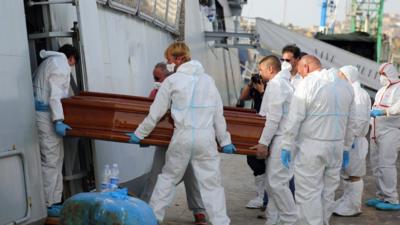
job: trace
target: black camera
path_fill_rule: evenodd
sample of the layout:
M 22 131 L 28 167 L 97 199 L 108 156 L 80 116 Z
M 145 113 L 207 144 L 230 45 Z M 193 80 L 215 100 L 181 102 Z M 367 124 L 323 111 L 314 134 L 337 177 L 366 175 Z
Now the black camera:
M 254 83 L 261 83 L 262 81 L 262 79 L 260 75 L 258 74 L 252 74 L 251 78 L 251 82 Z

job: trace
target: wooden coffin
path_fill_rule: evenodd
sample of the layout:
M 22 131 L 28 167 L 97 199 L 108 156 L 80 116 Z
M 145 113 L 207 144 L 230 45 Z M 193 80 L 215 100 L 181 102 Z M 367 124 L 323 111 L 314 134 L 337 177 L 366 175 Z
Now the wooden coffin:
M 120 95 L 90 92 L 83 92 L 79 95 L 64 99 L 62 101 L 65 119 L 65 123 L 71 126 L 72 130 L 67 131 L 67 136 L 86 137 L 96 139 L 121 142 L 128 142 L 129 138 L 126 133 L 134 131 L 147 115 L 151 104 L 153 100 L 149 98 L 143 97 Z M 230 132 L 233 144 L 238 148 L 237 154 L 255 155 L 255 151 L 248 148 L 256 145 L 264 127 L 265 119 L 254 112 L 256 111 L 240 108 L 228 107 L 224 107 L 224 115 L 227 122 L 228 131 Z M 141 141 L 144 144 L 168 146 L 173 132 L 173 121 L 168 112 L 148 137 Z

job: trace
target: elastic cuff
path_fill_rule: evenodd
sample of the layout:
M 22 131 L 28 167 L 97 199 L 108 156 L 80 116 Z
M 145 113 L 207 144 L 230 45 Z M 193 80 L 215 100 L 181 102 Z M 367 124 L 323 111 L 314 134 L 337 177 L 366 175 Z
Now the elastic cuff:
M 269 143 L 267 143 L 263 140 L 261 139 L 257 142 L 260 144 L 267 146 L 269 146 Z
M 286 150 L 290 152 L 292 152 L 292 150 L 290 149 L 293 149 L 285 146 L 283 146 L 282 145 L 281 150 Z M 294 150 L 296 150 L 295 148 Z
M 56 117 L 51 119 L 53 119 L 53 122 L 60 121 L 64 121 L 64 117 Z
M 142 135 L 135 131 L 134 133 L 140 140 L 144 139 L 143 135 Z
M 193 215 L 200 213 L 205 214 L 206 214 L 206 213 L 205 209 L 199 208 L 195 208 L 197 209 L 190 209 L 193 213 Z

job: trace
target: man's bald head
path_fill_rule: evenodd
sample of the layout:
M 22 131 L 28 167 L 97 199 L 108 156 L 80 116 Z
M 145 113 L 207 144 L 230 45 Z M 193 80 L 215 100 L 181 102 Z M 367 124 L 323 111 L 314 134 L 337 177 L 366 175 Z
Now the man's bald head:
M 304 55 L 298 63 L 297 68 L 298 73 L 303 77 L 307 76 L 309 73 L 320 70 L 321 68 L 321 64 L 320 60 L 316 57 L 311 55 Z
M 169 74 L 168 70 L 167 69 L 166 64 L 162 62 L 161 62 L 157 64 L 156 64 L 153 70 L 153 75 L 154 81 L 159 82 L 163 82 L 163 81 Z

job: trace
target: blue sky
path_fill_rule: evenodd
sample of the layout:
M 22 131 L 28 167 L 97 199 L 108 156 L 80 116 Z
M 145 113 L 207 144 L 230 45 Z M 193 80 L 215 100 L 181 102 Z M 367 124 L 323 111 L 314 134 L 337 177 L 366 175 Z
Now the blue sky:
M 243 7 L 242 15 L 246 17 L 260 17 L 272 20 L 277 23 L 285 22 L 285 24 L 290 23 L 300 26 L 307 27 L 314 25 L 319 25 L 322 0 L 248 0 L 248 4 Z M 384 12 L 393 13 L 400 13 L 400 0 L 385 0 Z M 346 15 L 346 8 L 347 2 L 351 2 L 351 0 L 339 0 L 338 3 L 337 20 L 342 21 Z M 286 1 L 286 11 L 283 9 Z

